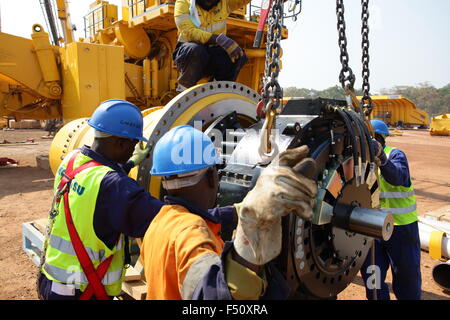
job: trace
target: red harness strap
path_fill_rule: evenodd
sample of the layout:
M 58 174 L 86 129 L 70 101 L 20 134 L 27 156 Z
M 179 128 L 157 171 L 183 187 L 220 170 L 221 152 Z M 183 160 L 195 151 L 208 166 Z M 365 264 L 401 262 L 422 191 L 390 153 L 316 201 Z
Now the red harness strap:
M 89 283 L 87 287 L 80 297 L 80 300 L 89 300 L 94 294 L 98 300 L 109 300 L 109 297 L 101 281 L 106 273 L 113 258 L 113 255 L 101 263 L 96 270 L 80 238 L 73 221 L 69 205 L 68 190 L 64 194 L 64 205 L 66 221 L 71 241 L 80 264 L 87 278 Z M 58 187 L 58 190 L 64 190 L 69 182 L 80 172 L 85 169 L 97 166 L 101 166 L 101 164 L 93 160 L 87 162 L 73 171 L 73 164 L 76 158 L 79 153 L 75 153 L 69 161 L 64 175 Z

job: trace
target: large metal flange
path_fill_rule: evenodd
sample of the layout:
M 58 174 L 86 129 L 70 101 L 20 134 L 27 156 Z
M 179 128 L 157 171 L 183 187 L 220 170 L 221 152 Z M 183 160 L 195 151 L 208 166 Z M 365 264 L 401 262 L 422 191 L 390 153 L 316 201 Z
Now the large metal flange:
M 345 289 L 357 274 L 367 255 L 372 243 L 373 238 L 338 228 L 329 223 L 319 226 L 296 217 L 296 225 L 293 237 L 294 251 L 293 262 L 296 273 L 307 292 L 319 298 L 332 298 Z M 370 207 L 371 191 L 366 185 L 357 187 L 353 179 L 344 185 L 336 202 L 349 204 L 357 198 L 363 207 Z
M 52 141 L 49 153 L 49 161 L 52 172 L 55 174 L 61 162 L 70 151 L 84 144 L 91 145 L 94 138 L 92 129 L 87 122 L 87 118 L 81 118 L 72 121 L 62 127 L 55 136 Z
M 165 133 L 173 127 L 180 125 L 187 124 L 197 126 L 200 122 L 202 129 L 205 129 L 218 118 L 236 111 L 239 119 L 244 127 L 255 123 L 257 118 L 256 111 L 256 104 L 260 99 L 260 95 L 251 88 L 239 83 L 227 81 L 218 81 L 197 85 L 179 94 L 173 99 L 163 108 L 150 114 L 148 119 L 144 118 L 145 133 L 145 137 L 149 139 L 150 154 L 148 158 L 140 164 L 136 179 L 141 186 L 150 191 L 153 196 L 160 197 L 160 182 L 159 178 L 150 176 L 149 172 L 152 166 L 153 150 L 156 143 L 162 136 Z

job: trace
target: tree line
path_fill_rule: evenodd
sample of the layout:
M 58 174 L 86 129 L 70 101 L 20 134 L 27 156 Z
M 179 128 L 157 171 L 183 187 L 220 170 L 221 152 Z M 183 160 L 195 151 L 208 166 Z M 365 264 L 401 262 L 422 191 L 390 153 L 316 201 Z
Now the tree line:
M 426 111 L 430 116 L 434 116 L 445 113 L 450 113 L 450 83 L 441 88 L 437 88 L 427 82 L 412 86 L 396 86 L 389 88 L 383 88 L 375 95 L 401 95 L 413 101 L 419 109 Z M 334 99 L 345 99 L 344 93 L 341 87 L 337 85 L 324 90 L 320 90 L 292 87 L 284 88 L 284 97 L 293 97 L 316 98 L 320 97 Z M 361 96 L 363 91 L 359 89 L 360 90 L 355 90 L 356 95 Z

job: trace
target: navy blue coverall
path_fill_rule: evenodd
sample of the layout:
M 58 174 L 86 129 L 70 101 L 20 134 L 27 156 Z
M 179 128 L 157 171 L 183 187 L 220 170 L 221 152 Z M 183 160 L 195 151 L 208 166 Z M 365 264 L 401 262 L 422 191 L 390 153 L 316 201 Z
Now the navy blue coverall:
M 377 300 L 390 300 L 388 285 L 385 282 L 387 272 L 390 266 L 392 269 L 392 288 L 395 295 L 398 300 L 421 300 L 420 242 L 418 221 L 405 225 L 396 225 L 391 238 L 387 241 L 375 239 L 375 264 L 379 267 L 380 275 L 380 288 L 377 288 Z M 395 186 L 399 186 L 410 187 L 411 183 L 409 168 L 406 156 L 400 149 L 393 149 L 390 154 L 386 166 L 380 167 L 381 174 L 388 183 Z M 368 288 L 368 284 L 374 277 L 371 273 L 367 273 L 368 268 L 371 264 L 371 255 L 369 254 L 361 268 L 361 272 L 366 288 L 366 295 L 369 300 L 373 300 L 373 290 Z

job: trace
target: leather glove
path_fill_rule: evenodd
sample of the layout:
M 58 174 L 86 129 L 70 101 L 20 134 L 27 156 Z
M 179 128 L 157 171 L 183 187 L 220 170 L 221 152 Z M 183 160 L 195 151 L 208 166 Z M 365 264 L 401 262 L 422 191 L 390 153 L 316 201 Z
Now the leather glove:
M 385 152 L 384 154 L 384 149 L 382 145 L 377 140 L 373 139 L 372 138 L 371 144 L 372 142 L 372 147 L 374 150 L 374 151 L 376 158 L 376 162 L 377 166 L 381 167 L 387 164 L 387 158 Z
M 143 142 L 140 141 L 140 142 L 136 144 L 135 149 L 132 155 L 129 160 L 130 161 L 132 161 L 134 165 L 133 166 L 139 165 L 143 160 L 149 156 L 150 150 L 148 147 L 142 148 L 143 146 Z
M 244 54 L 243 50 L 242 49 L 235 41 L 223 34 L 219 34 L 216 39 L 216 43 L 220 46 L 226 51 L 230 58 L 232 62 L 233 63 L 243 56 Z
M 316 182 L 295 171 L 306 165 L 315 165 L 314 159 L 306 158 L 309 151 L 307 145 L 297 148 L 282 152 L 268 167 L 263 170 L 254 187 L 241 203 L 235 205 L 239 219 L 234 241 L 234 248 L 239 255 L 247 261 L 255 265 L 263 265 L 278 256 L 281 251 L 282 237 L 281 218 L 293 212 L 304 219 L 311 220 L 317 189 Z

